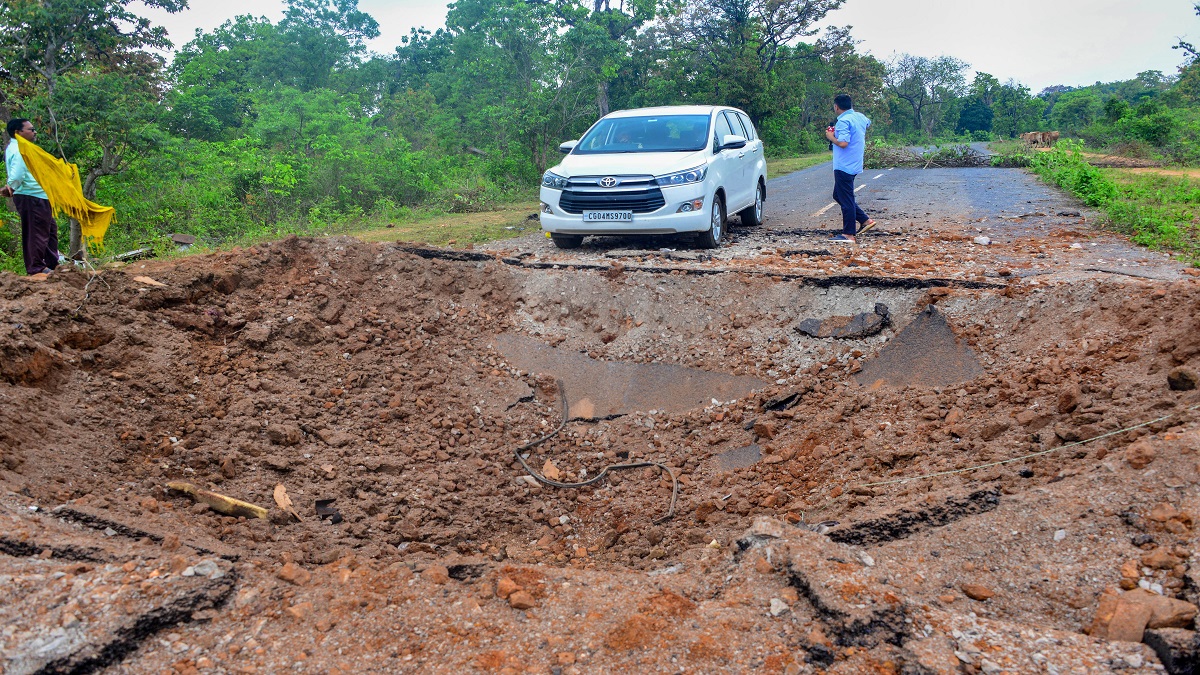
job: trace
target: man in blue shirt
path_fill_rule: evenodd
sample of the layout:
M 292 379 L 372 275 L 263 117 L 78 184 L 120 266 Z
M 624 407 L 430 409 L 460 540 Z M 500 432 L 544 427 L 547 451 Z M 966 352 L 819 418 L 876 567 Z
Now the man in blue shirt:
M 6 183 L 0 190 L 0 196 L 11 197 L 21 220 L 23 255 L 26 272 L 30 275 L 49 273 L 57 267 L 61 258 L 57 242 L 57 223 L 46 193 L 28 169 L 18 149 L 17 135 L 32 143 L 37 136 L 30 120 L 16 117 L 7 123 L 7 132 L 11 139 L 5 151 Z
M 842 94 L 835 98 L 836 125 L 827 128 L 826 135 L 832 146 L 835 186 L 833 196 L 842 209 L 843 233 L 831 238 L 834 242 L 855 244 L 857 234 L 867 230 L 875 225 L 875 221 L 867 216 L 858 206 L 855 199 L 854 181 L 856 176 L 863 171 L 863 159 L 865 144 L 865 133 L 871 122 L 868 118 L 852 109 L 852 101 L 848 95 Z

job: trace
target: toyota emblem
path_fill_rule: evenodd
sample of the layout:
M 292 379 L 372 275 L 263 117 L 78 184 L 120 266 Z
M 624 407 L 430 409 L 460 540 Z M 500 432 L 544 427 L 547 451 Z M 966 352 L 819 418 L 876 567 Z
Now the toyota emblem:
M 611 176 L 602 178 L 598 183 L 601 187 L 608 188 L 612 188 L 617 186 L 619 182 L 616 178 Z

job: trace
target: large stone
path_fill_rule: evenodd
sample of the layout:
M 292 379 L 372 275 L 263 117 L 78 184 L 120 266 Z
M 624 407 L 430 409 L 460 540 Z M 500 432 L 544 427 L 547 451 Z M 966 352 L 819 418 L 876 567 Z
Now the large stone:
M 1153 612 L 1150 606 L 1137 602 L 1131 602 L 1122 597 L 1116 600 L 1112 615 L 1108 622 L 1106 633 L 1103 637 L 1115 641 L 1141 642 L 1144 631 L 1150 620 Z
M 1126 462 L 1134 469 L 1141 469 L 1146 467 L 1155 459 L 1156 453 L 1154 449 L 1147 440 L 1141 439 L 1129 445 L 1126 449 L 1124 454 Z
M 1121 597 L 1121 601 L 1142 605 L 1150 609 L 1152 613 L 1148 619 L 1147 628 L 1185 628 L 1191 626 L 1198 612 L 1197 606 L 1185 601 L 1169 598 L 1140 588 L 1124 593 Z
M 990 441 L 1000 436 L 1012 426 L 1012 419 L 997 417 L 986 422 L 981 428 L 979 434 L 981 439 L 985 441 Z
M 807 335 L 820 338 L 859 339 L 873 335 L 879 332 L 888 325 L 890 312 L 886 305 L 877 302 L 873 311 L 860 313 L 852 316 L 835 316 L 820 320 L 813 318 L 805 319 L 798 325 L 796 330 Z
M 1195 631 L 1176 628 L 1146 629 L 1142 640 L 1153 649 L 1169 675 L 1192 675 L 1200 671 L 1200 637 Z
M 1063 387 L 1060 391 L 1057 398 L 1057 411 L 1061 414 L 1065 414 L 1074 411 L 1077 407 L 1080 401 L 1081 393 L 1078 383 L 1074 382 L 1070 382 Z
M 294 425 L 272 424 L 267 427 L 266 432 L 267 436 L 271 443 L 276 445 L 291 446 L 299 444 L 303 437 L 300 429 Z
M 1195 370 L 1185 367 L 1179 367 L 1171 370 L 1168 374 L 1168 384 L 1172 390 L 1181 391 L 1188 391 L 1196 389 L 1200 384 L 1200 375 Z

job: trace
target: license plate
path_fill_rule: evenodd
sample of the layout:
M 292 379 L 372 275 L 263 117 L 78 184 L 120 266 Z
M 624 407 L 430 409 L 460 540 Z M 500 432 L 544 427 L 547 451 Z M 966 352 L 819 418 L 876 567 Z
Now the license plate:
M 633 218 L 633 211 L 585 211 L 582 218 L 586 222 L 632 222 Z

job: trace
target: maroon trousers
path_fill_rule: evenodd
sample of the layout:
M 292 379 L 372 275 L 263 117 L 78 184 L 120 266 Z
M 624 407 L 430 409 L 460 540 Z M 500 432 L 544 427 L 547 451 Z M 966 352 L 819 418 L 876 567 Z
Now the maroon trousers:
M 57 225 L 49 200 L 16 193 L 13 197 L 14 205 L 20 217 L 21 222 L 24 263 L 27 274 L 36 274 L 53 270 L 58 266 L 59 253 L 57 239 Z

